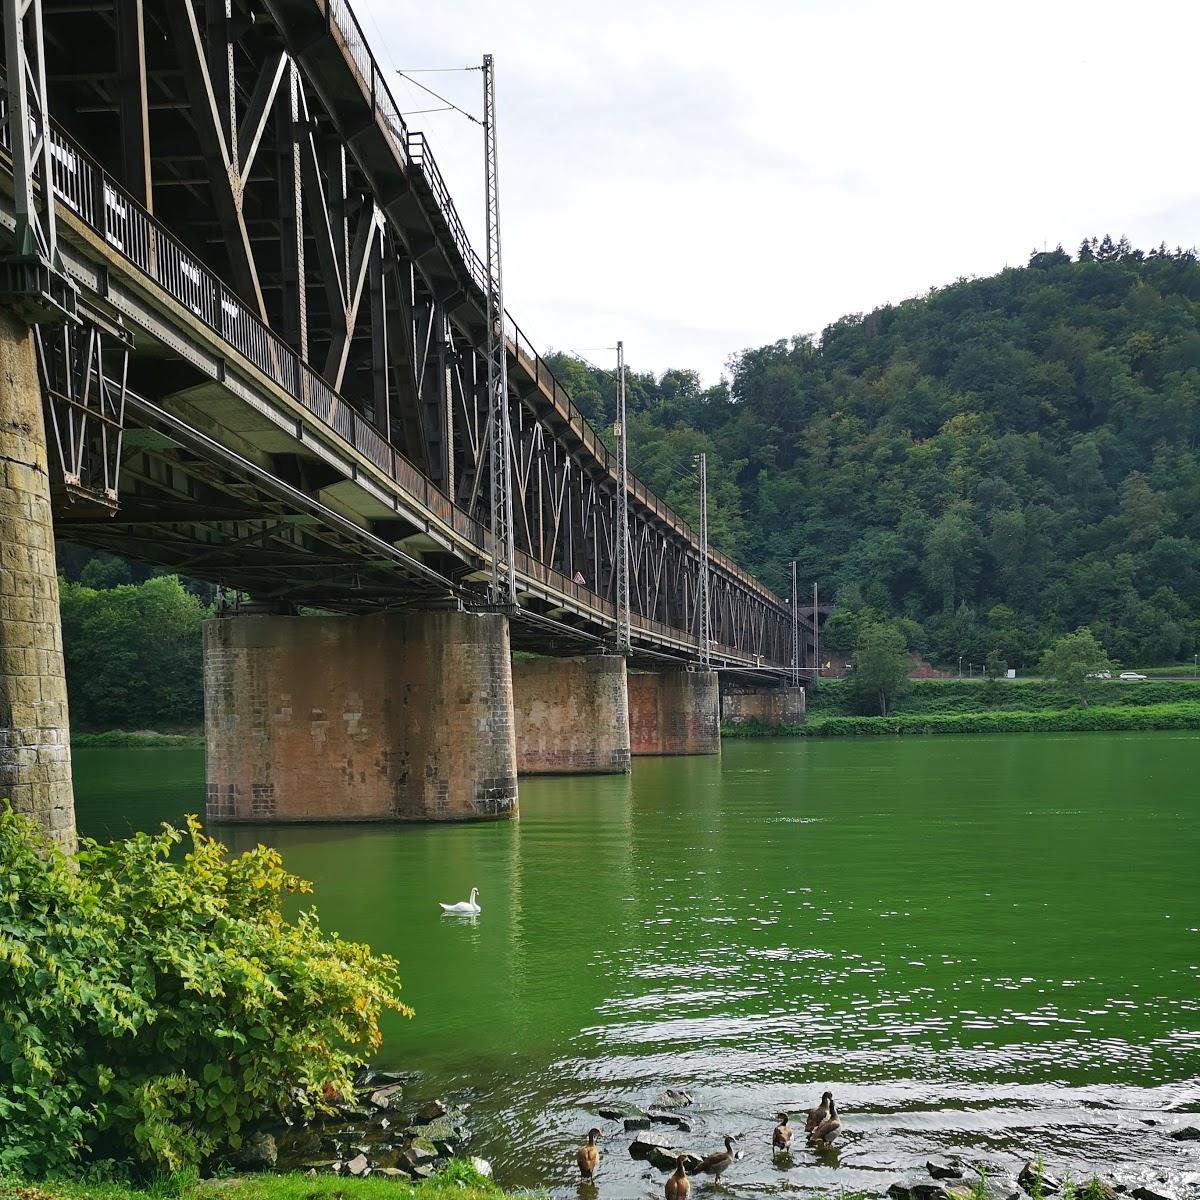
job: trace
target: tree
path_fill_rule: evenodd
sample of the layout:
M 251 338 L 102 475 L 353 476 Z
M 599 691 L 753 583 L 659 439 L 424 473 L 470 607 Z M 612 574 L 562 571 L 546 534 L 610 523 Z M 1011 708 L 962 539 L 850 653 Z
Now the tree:
M 848 682 L 848 690 L 852 706 L 858 711 L 886 716 L 889 708 L 904 689 L 908 679 L 909 663 L 906 645 L 902 634 L 892 623 L 877 622 L 862 626 L 853 653 L 853 663 Z
M 984 671 L 986 678 L 994 680 L 1006 677 L 1008 670 L 1008 664 L 999 650 L 994 648 L 986 656 L 984 667 Z
M 1085 707 L 1099 685 L 1101 673 L 1111 671 L 1113 664 L 1088 627 L 1080 627 L 1074 633 L 1063 635 L 1042 655 L 1041 672 L 1061 685 Z

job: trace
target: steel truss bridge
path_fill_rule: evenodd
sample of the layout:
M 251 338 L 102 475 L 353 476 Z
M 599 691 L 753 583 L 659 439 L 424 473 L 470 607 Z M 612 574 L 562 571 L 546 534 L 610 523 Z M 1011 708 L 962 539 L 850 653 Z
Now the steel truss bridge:
M 350 612 L 451 602 L 484 608 L 497 600 L 487 587 L 496 550 L 488 505 L 491 420 L 487 383 L 487 269 L 473 249 L 423 133 L 409 130 L 346 0 L 4 0 L 6 72 L 0 222 L 12 236 L 0 291 L 36 324 L 52 458 L 57 469 L 54 522 L 59 536 L 234 588 L 265 604 Z M 617 639 L 618 457 L 587 422 L 519 327 L 505 314 L 515 551 L 512 555 L 519 605 L 511 614 L 514 646 L 561 653 L 604 647 Z M 703 571 L 700 536 L 642 484 L 629 477 L 629 628 L 634 656 L 786 669 L 793 655 L 789 605 L 716 551 Z M 708 579 L 709 652 L 701 645 L 703 579 Z

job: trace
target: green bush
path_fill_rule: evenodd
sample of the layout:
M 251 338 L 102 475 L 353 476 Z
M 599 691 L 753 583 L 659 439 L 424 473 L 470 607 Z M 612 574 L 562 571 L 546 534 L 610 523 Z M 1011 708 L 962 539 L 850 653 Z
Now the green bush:
M 171 855 L 185 835 L 170 828 L 102 846 L 88 841 L 73 861 L 50 847 L 30 819 L 0 811 L 0 1171 L 38 1175 L 106 1157 L 173 1171 L 240 1144 L 243 1128 L 297 1105 L 318 1107 L 329 1089 L 345 1091 L 353 1062 L 380 1044 L 379 1017 L 386 1008 L 412 1015 L 396 998 L 399 985 L 395 960 L 323 931 L 310 909 L 289 922 L 282 913 L 285 898 L 312 888 L 283 869 L 278 853 L 263 846 L 234 858 L 189 819 L 190 851 Z
M 989 682 L 946 680 L 916 680 L 909 683 L 908 689 L 893 710 L 893 715 L 928 715 L 1001 711 L 1031 712 L 1072 708 L 1077 705 L 1070 695 L 1049 681 L 1023 681 L 1018 679 Z M 1099 682 L 1093 702 L 1106 707 L 1138 707 L 1177 703 L 1200 702 L 1200 682 L 1157 680 L 1132 682 L 1114 679 Z M 810 698 L 810 715 L 853 715 L 846 680 L 822 680 L 820 688 Z
M 805 725 L 791 728 L 786 732 L 813 737 L 902 734 L 908 735 L 962 733 L 1070 732 L 1175 729 L 1200 729 L 1200 701 L 1170 704 L 1109 707 L 1094 706 L 1053 710 L 927 714 L 898 714 L 887 717 L 812 717 Z

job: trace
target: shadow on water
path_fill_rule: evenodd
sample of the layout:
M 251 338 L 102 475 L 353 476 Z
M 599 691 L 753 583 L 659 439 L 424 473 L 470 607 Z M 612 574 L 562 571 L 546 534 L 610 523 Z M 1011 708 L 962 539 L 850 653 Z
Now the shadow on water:
M 591 1200 L 574 1175 L 574 1151 L 592 1122 L 606 1127 L 598 1189 L 611 1200 L 660 1194 L 665 1174 L 628 1157 L 623 1129 L 593 1117 L 602 1099 L 646 1105 L 664 1086 L 687 1086 L 697 1097 L 680 1148 L 711 1153 L 729 1132 L 747 1153 L 718 1186 L 696 1180 L 697 1195 L 882 1189 L 936 1155 L 958 1154 L 1003 1176 L 1039 1149 L 1056 1170 L 1114 1169 L 1131 1184 L 1166 1174 L 1176 1188 L 1200 1180 L 1200 1144 L 1171 1141 L 1173 1127 L 1200 1123 L 1200 838 L 1194 777 L 1200 739 L 1188 733 L 830 741 L 727 742 L 721 758 L 637 759 L 632 776 L 522 779 L 520 822 L 463 826 L 258 826 L 216 830 L 236 850 L 265 840 L 281 849 L 291 870 L 313 880 L 324 924 L 398 956 L 415 1021 L 388 1023 L 384 1065 L 422 1069 L 424 1091 L 459 1093 L 472 1102 L 476 1151 L 494 1160 L 501 1181 Z M 80 829 L 103 837 L 203 809 L 202 754 L 191 750 L 82 751 L 76 758 Z M 847 1133 L 833 1152 L 794 1146 L 789 1162 L 772 1157 L 769 1140 L 776 1111 L 805 1111 L 828 1083 L 837 1093 Z M 443 919 L 437 901 L 459 899 L 480 887 L 480 916 Z

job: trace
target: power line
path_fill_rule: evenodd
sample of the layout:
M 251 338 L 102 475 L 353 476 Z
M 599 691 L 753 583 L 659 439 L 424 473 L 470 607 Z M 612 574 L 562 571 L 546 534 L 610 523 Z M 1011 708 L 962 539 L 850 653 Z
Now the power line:
M 474 123 L 482 126 L 483 122 L 473 115 L 421 82 L 411 78 L 407 72 L 397 70 L 397 74 L 415 86 L 420 88 L 431 95 L 445 105 L 464 116 Z
M 422 73 L 440 73 L 463 72 L 480 71 L 484 68 L 478 64 L 473 66 L 469 66 L 445 68 L 405 69 L 403 70 L 397 69 L 400 74 L 407 75 Z
M 407 110 L 399 114 L 403 117 L 448 111 L 451 110 L 449 106 L 438 107 L 416 110 Z

